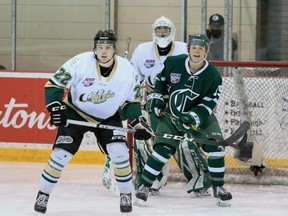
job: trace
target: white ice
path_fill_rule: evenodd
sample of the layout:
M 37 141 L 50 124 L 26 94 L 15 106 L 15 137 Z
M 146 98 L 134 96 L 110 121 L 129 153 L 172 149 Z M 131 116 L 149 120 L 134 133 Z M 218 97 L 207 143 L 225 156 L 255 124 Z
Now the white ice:
M 145 207 L 133 206 L 133 212 L 127 215 L 132 216 L 179 216 L 183 215 L 188 216 L 229 216 L 284 216 L 288 215 L 288 186 L 262 186 L 238 184 L 226 184 L 226 188 L 233 194 L 233 201 L 231 207 L 220 207 L 216 206 L 216 199 L 212 197 L 199 199 L 194 197 L 190 194 L 186 193 L 184 182 L 177 183 L 169 182 L 167 186 L 162 190 L 160 195 L 156 197 L 150 197 L 146 203 Z M 103 216 L 126 215 L 119 212 L 119 198 L 115 197 L 110 191 L 102 186 L 101 179 L 103 166 L 97 165 L 77 165 L 69 164 L 64 170 L 58 183 L 50 196 L 47 213 L 44 215 L 51 216 Z M 40 176 L 45 164 L 23 163 L 2 163 L 0 165 L 0 216 L 29 216 L 36 215 L 33 209 L 33 207 L 38 188 Z

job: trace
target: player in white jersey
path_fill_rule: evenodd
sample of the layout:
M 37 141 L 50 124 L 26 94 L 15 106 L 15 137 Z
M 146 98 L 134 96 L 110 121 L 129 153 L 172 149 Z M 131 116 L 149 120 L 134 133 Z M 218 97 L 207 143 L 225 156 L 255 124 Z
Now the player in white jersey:
M 109 154 L 113 163 L 116 182 L 120 192 L 120 212 L 132 212 L 132 207 L 131 195 L 132 191 L 132 174 L 129 159 L 128 149 L 126 145 L 126 134 L 121 131 L 96 128 L 81 125 L 67 124 L 68 120 L 76 120 L 83 122 L 101 123 L 113 126 L 122 127 L 122 122 L 118 110 L 121 106 L 121 108 L 131 121 L 131 125 L 136 129 L 134 136 L 135 139 L 149 139 L 151 130 L 141 116 L 139 82 L 138 76 L 130 62 L 122 57 L 115 55 L 117 48 L 117 39 L 115 33 L 111 30 L 100 30 L 96 35 L 94 39 L 94 47 L 93 51 L 79 54 L 69 60 L 61 67 L 56 72 L 48 81 L 45 86 L 45 91 L 46 107 L 50 114 L 50 123 L 58 127 L 53 149 L 47 164 L 42 173 L 41 177 L 39 190 L 34 207 L 35 212 L 46 213 L 49 196 L 60 177 L 62 171 L 79 148 L 84 135 L 88 131 L 92 131 L 96 136 L 99 147 L 105 154 Z
M 140 44 L 137 46 L 132 55 L 131 62 L 140 76 L 140 81 L 142 88 L 142 104 L 143 108 L 142 112 L 145 117 L 148 118 L 152 128 L 155 132 L 159 119 L 152 113 L 148 116 L 147 112 L 145 111 L 146 95 L 153 91 L 155 84 L 155 79 L 157 75 L 163 68 L 164 62 L 167 57 L 183 54 L 187 54 L 187 45 L 183 42 L 175 41 L 175 36 L 176 30 L 173 22 L 169 19 L 163 16 L 159 17 L 152 25 L 152 35 L 153 41 Z M 134 143 L 134 155 L 137 168 L 137 172 L 135 184 L 136 189 L 139 185 L 139 179 L 144 169 L 144 165 L 152 149 L 152 144 L 145 140 L 136 140 Z M 208 195 L 207 190 L 202 190 L 201 194 L 194 185 L 202 185 L 197 183 L 197 176 L 195 176 L 196 170 L 190 170 L 190 172 L 183 172 L 187 180 L 186 190 L 190 193 L 191 191 L 197 192 L 196 196 Z M 169 173 L 169 164 L 167 163 L 158 177 L 150 189 L 151 195 L 156 195 L 160 188 L 166 184 Z M 178 164 L 183 164 L 182 155 L 176 156 L 180 153 L 177 151 L 174 158 Z M 189 164 L 184 165 L 188 167 L 194 167 Z M 191 179 L 194 174 L 195 178 Z

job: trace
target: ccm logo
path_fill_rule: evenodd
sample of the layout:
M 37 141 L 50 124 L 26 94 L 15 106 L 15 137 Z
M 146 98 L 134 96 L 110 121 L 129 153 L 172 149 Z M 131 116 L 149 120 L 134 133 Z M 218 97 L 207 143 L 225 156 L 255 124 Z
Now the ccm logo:
M 66 109 L 66 105 L 60 105 L 62 106 L 57 106 L 52 108 L 52 111 L 56 112 L 54 111 L 58 111 L 61 110 L 59 111 L 64 110 Z
M 125 140 L 125 137 L 120 135 L 118 136 L 114 136 L 113 135 L 112 140 Z

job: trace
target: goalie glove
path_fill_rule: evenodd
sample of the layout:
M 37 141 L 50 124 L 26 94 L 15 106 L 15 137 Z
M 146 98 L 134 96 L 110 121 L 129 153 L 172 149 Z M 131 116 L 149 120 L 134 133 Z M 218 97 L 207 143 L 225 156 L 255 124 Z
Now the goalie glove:
M 176 127 L 180 132 L 184 132 L 185 133 L 190 131 L 191 130 L 191 126 L 194 125 L 195 127 L 196 123 L 195 119 L 192 115 L 188 114 L 183 114 L 178 118 L 176 119 L 174 123 Z
M 166 104 L 164 100 L 163 95 L 162 95 L 158 93 L 150 93 L 147 98 L 147 103 L 146 105 L 148 113 L 152 113 L 151 112 L 158 118 L 162 117 L 161 116 L 161 112 L 165 109 Z
M 47 105 L 47 109 L 50 113 L 50 123 L 55 126 L 65 126 L 67 123 L 67 117 L 65 113 L 66 111 L 66 105 L 64 103 L 57 101 L 56 101 Z
M 152 135 L 153 137 L 153 131 L 149 125 L 148 126 L 147 120 L 143 117 L 142 116 L 132 121 L 130 124 L 133 128 L 134 129 L 136 130 L 134 134 L 134 138 L 138 140 L 147 140 L 151 138 Z

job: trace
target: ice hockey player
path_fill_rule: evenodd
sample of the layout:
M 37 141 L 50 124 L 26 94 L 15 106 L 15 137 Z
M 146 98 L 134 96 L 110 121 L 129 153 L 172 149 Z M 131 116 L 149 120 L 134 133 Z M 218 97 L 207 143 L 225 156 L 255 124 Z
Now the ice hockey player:
M 181 55 L 168 57 L 164 63 L 164 68 L 157 76 L 154 91 L 148 95 L 147 107 L 159 118 L 159 123 L 156 132 L 173 134 L 178 135 L 192 136 L 203 140 L 208 139 L 203 133 L 213 134 L 222 138 L 222 133 L 215 115 L 212 113 L 217 103 L 221 92 L 222 79 L 215 67 L 206 60 L 209 49 L 209 40 L 205 34 L 195 34 L 189 37 L 188 44 L 188 51 L 189 55 Z M 194 162 L 199 171 L 202 166 L 204 170 L 206 164 L 210 173 L 211 181 L 214 197 L 218 198 L 216 203 L 221 206 L 231 206 L 232 194 L 223 188 L 224 182 L 225 166 L 224 161 L 225 151 L 223 147 L 211 145 L 203 145 L 202 149 L 208 153 L 208 160 L 201 156 L 196 143 L 186 142 L 187 150 L 192 154 Z M 154 141 L 153 152 L 149 156 L 145 165 L 143 173 L 140 179 L 141 183 L 136 193 L 137 198 L 145 202 L 148 198 L 148 193 L 149 189 L 165 164 L 180 146 L 180 141 L 160 137 L 156 137 Z M 192 129 L 192 125 L 195 128 L 201 128 L 202 133 Z M 168 95 L 168 100 L 164 99 L 164 95 Z
M 122 127 L 122 121 L 117 110 L 121 107 L 131 121 L 131 125 L 136 129 L 135 136 L 136 139 L 149 139 L 151 136 L 151 130 L 141 115 L 139 85 L 139 78 L 133 67 L 129 61 L 115 54 L 117 49 L 117 39 L 115 33 L 111 30 L 99 30 L 94 39 L 94 51 L 82 53 L 70 59 L 60 67 L 48 81 L 45 86 L 45 96 L 47 109 L 50 113 L 50 123 L 58 127 L 53 147 L 53 150 L 40 178 L 40 186 L 34 207 L 35 212 L 46 213 L 49 196 L 60 177 L 62 171 L 79 148 L 84 135 L 87 131 L 91 131 L 95 134 L 100 149 L 107 154 L 109 154 L 113 163 L 116 182 L 120 192 L 120 212 L 132 212 L 132 176 L 129 158 L 128 149 L 126 145 L 126 133 L 120 131 L 95 128 L 79 125 L 67 124 L 67 119 L 77 120 L 85 122 L 100 123 L 115 126 Z M 64 95 L 67 90 L 68 94 Z
M 163 68 L 163 64 L 167 57 L 183 54 L 187 54 L 187 46 L 185 42 L 175 41 L 176 29 L 173 22 L 169 19 L 167 17 L 161 16 L 152 24 L 152 35 L 153 41 L 142 43 L 137 46 L 132 55 L 131 62 L 136 70 L 139 74 L 142 88 L 142 106 L 143 108 L 142 113 L 149 121 L 153 130 L 156 130 L 158 123 L 158 118 L 151 112 L 148 114 L 146 110 L 146 105 L 147 95 L 153 91 L 155 84 L 155 78 Z M 183 172 L 187 180 L 186 189 L 190 194 L 192 191 L 196 192 L 196 196 L 201 196 L 210 195 L 206 189 L 199 190 L 199 187 L 202 188 L 201 178 L 198 178 L 198 171 L 188 164 L 182 166 L 183 160 L 183 154 L 180 154 L 177 148 L 174 158 L 182 169 L 186 169 Z M 135 185 L 136 189 L 139 185 L 139 179 L 144 169 L 144 165 L 148 157 L 152 153 L 153 140 L 151 139 L 147 141 L 143 140 L 136 140 L 134 143 L 134 157 L 136 162 L 137 170 Z M 167 182 L 169 171 L 169 163 L 166 163 L 159 175 L 157 177 L 150 189 L 150 195 L 156 195 L 161 187 L 163 187 Z
M 137 46 L 132 55 L 131 62 L 136 70 L 139 74 L 142 88 L 142 98 L 143 116 L 149 116 L 145 109 L 146 100 L 147 93 L 150 93 L 154 89 L 156 75 L 163 69 L 163 63 L 168 56 L 177 55 L 187 53 L 186 43 L 175 41 L 174 42 L 176 31 L 174 24 L 171 20 L 163 16 L 159 17 L 152 25 L 152 35 L 153 41 L 142 43 Z M 144 168 L 144 165 L 151 151 L 152 145 L 151 140 L 146 141 L 144 140 L 136 140 L 134 143 L 134 156 L 136 163 L 137 169 L 135 185 L 136 189 L 139 185 L 139 178 Z M 169 172 L 169 164 L 167 163 L 150 189 L 151 195 L 156 195 L 160 188 L 166 184 Z M 158 119 L 152 114 L 147 118 L 153 130 L 156 130 Z

